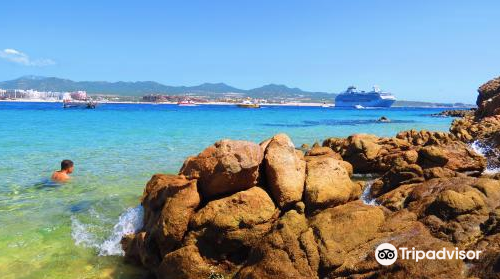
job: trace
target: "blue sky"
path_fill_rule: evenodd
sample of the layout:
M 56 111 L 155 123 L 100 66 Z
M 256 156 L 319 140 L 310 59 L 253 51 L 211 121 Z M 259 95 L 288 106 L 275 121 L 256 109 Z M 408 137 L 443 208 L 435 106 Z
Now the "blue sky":
M 340 92 L 353 83 L 362 89 L 368 89 L 375 84 L 394 93 L 399 99 L 456 102 L 474 102 L 478 85 L 500 74 L 500 16 L 500 1 L 348 1 L 259 1 L 49 1 L 6 1 L 0 4 L 0 80 L 7 80 L 30 74 L 85 80 L 127 81 L 152 80 L 171 85 L 193 85 L 205 82 L 223 82 L 246 89 L 269 83 L 277 83 L 313 91 Z

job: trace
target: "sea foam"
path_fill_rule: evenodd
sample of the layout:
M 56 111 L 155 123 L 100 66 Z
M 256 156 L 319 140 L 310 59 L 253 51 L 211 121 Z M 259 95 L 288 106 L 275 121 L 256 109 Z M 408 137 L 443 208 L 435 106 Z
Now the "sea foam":
M 368 181 L 367 181 L 365 186 L 363 192 L 360 197 L 364 204 L 371 205 L 377 205 L 376 199 L 372 197 L 371 192 L 372 185 L 374 181 L 372 180 Z
M 500 154 L 496 154 L 497 152 L 495 151 L 487 144 L 478 140 L 477 140 L 470 144 L 470 147 L 477 153 L 484 156 L 489 161 L 489 157 L 492 153 L 493 155 L 494 156 L 500 156 Z M 490 165 L 490 161 L 488 162 L 487 167 L 484 171 L 483 174 L 492 175 L 498 173 L 500 173 L 500 167 L 495 167 Z
M 98 252 L 99 256 L 124 255 L 124 252 L 121 248 L 120 242 L 123 236 L 133 233 L 137 233 L 143 226 L 143 221 L 144 211 L 142 206 L 136 206 L 138 207 L 128 209 L 119 216 L 118 221 L 114 226 L 110 235 L 103 241 L 98 238 L 95 233 L 93 233 L 95 225 L 89 224 L 85 224 L 80 221 L 74 216 L 71 217 L 72 227 L 72 237 L 77 245 L 83 246 L 89 248 L 95 248 Z

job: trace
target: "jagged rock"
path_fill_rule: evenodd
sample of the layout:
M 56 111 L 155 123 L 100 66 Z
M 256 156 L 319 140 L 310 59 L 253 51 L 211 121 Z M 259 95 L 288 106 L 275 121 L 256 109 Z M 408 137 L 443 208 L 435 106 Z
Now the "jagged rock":
M 257 184 L 259 172 L 259 167 L 263 158 L 263 153 L 259 145 L 251 142 L 230 140 L 222 140 L 202 151 L 198 156 L 188 158 L 184 163 L 179 173 L 191 178 L 198 179 L 198 186 L 203 198 L 210 199 L 221 195 L 233 193 L 250 188 Z
M 301 145 L 299 149 L 305 152 L 308 152 L 311 148 L 309 144 L 308 144 L 305 143 Z
M 476 109 L 454 109 L 452 110 L 445 110 L 441 112 L 433 114 L 430 116 L 441 117 L 463 117 L 467 116 L 472 115 L 475 113 Z
M 312 149 L 305 153 L 305 159 L 312 157 L 329 157 L 334 159 L 338 161 L 339 165 L 340 163 L 344 169 L 348 172 L 349 176 L 353 176 L 353 166 L 348 162 L 343 160 L 339 153 L 333 151 L 331 148 L 327 147 L 316 147 Z
M 330 157 L 315 156 L 306 157 L 307 164 L 306 171 L 307 174 L 305 184 L 304 200 L 308 210 L 312 210 L 329 207 L 345 203 L 358 198 L 361 193 L 361 189 L 360 185 L 351 181 L 349 173 L 343 166 L 341 162 Z
M 152 242 L 146 244 L 146 232 L 139 232 L 141 233 L 125 235 L 122 239 L 120 243 L 122 248 L 125 253 L 126 257 L 125 258 L 126 260 L 153 270 L 160 264 L 161 258 L 158 254 L 158 249 L 154 247 Z
M 448 250 L 454 250 L 454 246 L 444 241 L 434 238 L 423 224 L 417 221 L 415 215 L 405 210 L 391 214 L 386 213 L 385 222 L 381 224 L 377 223 L 378 229 L 368 241 L 347 252 L 342 265 L 334 270 L 327 273 L 328 278 L 396 278 L 404 279 L 409 278 L 466 278 L 464 271 L 464 263 L 459 260 L 422 260 L 418 262 L 407 260 L 397 260 L 393 265 L 385 267 L 378 264 L 375 259 L 374 252 L 377 246 L 382 243 L 390 243 L 397 247 L 414 247 L 419 250 L 439 250 L 444 248 Z
M 488 159 L 488 168 L 493 169 L 500 167 L 500 76 L 482 85 L 478 90 L 479 95 L 476 102 L 478 108 L 474 116 L 469 115 L 454 121 L 449 130 L 461 140 L 467 143 L 472 143 L 481 148 L 483 153 Z
M 479 226 L 487 220 L 490 212 L 500 205 L 500 182 L 492 179 L 465 177 L 453 177 L 428 180 L 422 183 L 403 185 L 381 196 L 377 200 L 380 204 L 392 210 L 399 210 L 406 208 L 417 215 L 420 221 L 430 228 L 435 236 L 462 246 L 467 245 L 478 240 L 483 235 Z
M 346 139 L 328 139 L 324 144 L 330 148 L 315 146 L 305 154 L 295 148 L 288 136 L 280 134 L 258 145 L 244 142 L 222 141 L 186 161 L 181 171 L 185 175 L 155 175 L 147 185 L 142 200 L 144 208 L 144 226 L 138 233 L 125 236 L 121 241 L 127 260 L 140 264 L 149 270 L 158 278 L 173 279 L 196 278 L 229 278 L 245 279 L 256 278 L 464 278 L 476 276 L 483 278 L 495 278 L 500 257 L 500 180 L 470 177 L 468 171 L 481 171 L 485 161 L 449 133 L 440 133 L 408 131 L 393 138 L 383 138 L 367 135 L 355 135 Z M 485 260 L 466 262 L 460 260 L 418 261 L 399 260 L 389 267 L 380 266 L 375 260 L 374 251 L 378 244 L 388 242 L 398 247 L 413 247 L 423 250 L 455 249 L 453 247 L 483 249 L 485 254 Z M 350 161 L 357 170 L 384 173 L 370 185 L 378 205 L 368 205 L 359 200 L 361 185 L 350 180 Z M 336 152 L 349 162 L 340 160 Z M 240 180 L 245 186 L 237 185 Z
M 334 152 L 339 153 L 345 148 L 346 140 L 345 138 L 338 138 L 332 137 L 323 141 L 322 145 L 323 147 L 327 147 L 333 150 Z
M 403 162 L 410 163 L 415 163 L 417 159 L 418 155 L 406 141 L 395 138 L 380 138 L 374 135 L 360 134 L 355 134 L 343 140 L 332 138 L 325 140 L 323 145 L 331 148 L 342 156 L 342 158 L 352 165 L 355 173 L 383 173 L 387 171 L 394 165 Z
M 488 160 L 488 167 L 492 169 L 499 168 L 500 166 L 500 115 L 495 115 L 493 116 L 477 119 L 473 117 L 466 117 L 454 120 L 449 130 L 453 133 L 462 141 L 470 144 L 474 144 L 476 147 L 480 148 L 483 154 Z
M 144 236 L 140 236 L 144 238 L 147 245 L 143 245 L 141 240 L 137 248 L 154 249 L 151 251 L 141 251 L 137 254 L 143 255 L 144 253 L 157 254 L 161 257 L 166 254 L 180 247 L 183 238 L 188 228 L 188 222 L 201 201 L 197 189 L 196 180 L 190 180 L 183 176 L 156 174 L 151 179 L 146 186 L 142 199 L 142 204 L 144 208 L 144 226 L 143 231 L 149 232 Z
M 478 118 L 482 118 L 486 117 L 500 114 L 500 77 L 491 80 L 479 87 L 478 92 L 479 94 L 476 103 L 479 109 L 476 111 L 476 115 Z
M 443 132 L 439 132 L 423 130 L 419 131 L 415 130 L 407 130 L 409 131 L 404 131 L 397 134 L 396 138 L 404 140 L 410 144 L 416 146 L 436 145 L 440 145 L 452 142 L 457 140 L 454 134 Z
M 232 247 L 250 246 L 259 241 L 261 237 L 268 233 L 279 212 L 266 191 L 259 187 L 252 187 L 250 189 L 236 193 L 228 197 L 215 200 L 210 202 L 192 216 L 190 223 L 190 229 L 198 233 L 197 238 L 203 237 L 205 242 L 214 244 L 211 249 L 217 250 L 222 247 Z M 220 245 L 220 247 L 214 246 Z
M 429 180 L 435 178 L 444 178 L 449 177 L 464 176 L 464 175 L 460 173 L 446 168 L 440 167 L 432 167 L 423 170 L 425 180 Z
M 486 236 L 476 243 L 467 248 L 471 250 L 481 251 L 482 253 L 479 260 L 472 261 L 470 269 L 469 268 L 471 276 L 476 276 L 480 278 L 492 278 L 498 279 L 500 274 L 500 208 L 497 208 L 491 212 L 487 221 L 482 224 L 481 229 Z
M 317 271 L 319 264 L 319 254 L 312 230 L 308 228 L 307 221 L 304 215 L 294 210 L 290 210 L 283 215 L 278 221 L 274 227 L 272 232 L 256 245 L 250 254 L 246 267 L 242 268 L 239 273 L 234 277 L 237 279 L 266 279 L 286 277 L 299 279 L 318 278 Z
M 182 279 L 205 278 L 210 278 L 210 275 L 216 273 L 214 268 L 207 263 L 200 254 L 197 247 L 193 245 L 188 245 L 166 255 L 159 267 L 156 274 L 158 279 Z
M 432 204 L 428 209 L 428 213 L 435 215 L 442 219 L 446 219 L 455 218 L 460 215 L 467 214 L 477 211 L 479 212 L 485 207 L 485 203 L 482 196 L 478 192 L 471 190 L 463 192 L 457 192 L 453 190 L 445 190 L 439 194 L 435 200 Z
M 419 159 L 418 164 L 424 168 L 442 167 L 458 172 L 467 172 L 472 173 L 473 171 L 477 175 L 481 174 L 484 170 L 486 166 L 486 158 L 479 154 L 473 151 L 470 147 L 463 143 L 458 141 L 454 141 L 449 143 L 437 146 L 435 145 L 422 147 L 419 151 Z
M 423 164 L 429 167 L 442 167 L 448 163 L 449 159 L 449 158 L 443 149 L 437 146 L 428 146 L 421 148 L 419 152 L 419 158 Z
M 342 158 L 352 164 L 355 172 L 360 173 L 368 173 L 372 172 L 382 174 L 397 166 L 402 166 L 416 164 L 420 165 L 423 169 L 437 167 L 444 167 L 453 171 L 464 172 L 474 172 L 477 176 L 483 171 L 486 166 L 486 161 L 481 155 L 476 153 L 468 146 L 462 142 L 458 141 L 456 137 L 450 133 L 421 131 L 411 130 L 399 133 L 395 138 L 380 138 L 373 135 L 360 134 L 351 136 L 343 140 L 332 138 L 325 141 L 323 145 L 329 147 L 340 154 Z
M 386 173 L 381 177 L 377 179 L 372 183 L 371 194 L 372 197 L 377 197 L 380 195 L 390 191 L 402 185 L 422 182 L 425 180 L 424 176 L 424 172 L 420 166 L 416 164 L 402 164 L 394 167 Z
M 369 241 L 378 230 L 383 223 L 385 219 L 383 212 L 380 208 L 366 205 L 359 201 L 356 201 L 335 207 L 326 209 L 314 216 L 310 220 L 310 226 L 316 234 L 320 256 L 320 268 L 323 273 L 328 273 L 334 270 L 343 264 L 346 258 L 347 253 L 360 245 Z
M 301 200 L 304 188 L 305 176 L 305 162 L 302 155 L 296 151 L 292 142 L 288 136 L 284 134 L 278 134 L 271 139 L 265 150 L 265 157 L 264 161 L 266 180 L 273 198 L 281 208 L 285 207 Z
M 495 234 L 486 237 L 482 239 L 475 244 L 469 247 L 470 250 L 481 251 L 479 260 L 474 260 L 469 263 L 469 275 L 474 278 L 491 279 L 496 279 L 500 278 L 500 234 Z
M 326 147 L 322 147 L 318 146 L 311 149 L 305 153 L 305 156 L 326 156 L 331 157 L 338 160 L 342 160 L 342 158 L 339 154 L 335 152 L 330 148 Z

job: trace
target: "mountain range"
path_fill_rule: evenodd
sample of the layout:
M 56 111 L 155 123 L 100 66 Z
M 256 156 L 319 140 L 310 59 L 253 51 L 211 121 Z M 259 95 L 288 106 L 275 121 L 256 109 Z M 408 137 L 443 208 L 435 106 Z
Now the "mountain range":
M 243 95 L 254 98 L 267 98 L 272 97 L 285 98 L 296 97 L 319 99 L 332 99 L 336 94 L 324 92 L 312 92 L 304 91 L 298 88 L 291 88 L 284 85 L 272 84 L 265 85 L 257 88 L 246 90 L 230 86 L 224 83 L 205 83 L 194 86 L 171 86 L 152 81 L 125 82 L 121 81 L 116 82 L 98 81 L 76 81 L 54 77 L 30 76 L 24 76 L 16 79 L 0 82 L 0 88 L 5 89 L 31 89 L 41 91 L 73 91 L 84 90 L 91 94 L 103 94 L 127 96 L 141 96 L 147 94 L 154 94 L 177 95 L 187 94 L 206 95 L 217 95 L 227 93 L 240 93 Z

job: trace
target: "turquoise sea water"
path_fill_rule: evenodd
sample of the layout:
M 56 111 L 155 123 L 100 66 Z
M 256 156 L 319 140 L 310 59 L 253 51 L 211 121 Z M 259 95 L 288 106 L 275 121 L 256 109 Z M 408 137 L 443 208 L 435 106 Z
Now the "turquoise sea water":
M 371 133 L 383 136 L 393 136 L 399 131 L 410 129 L 447 130 L 452 119 L 429 117 L 442 109 L 391 108 L 387 109 L 346 110 L 315 107 L 264 107 L 260 109 L 243 109 L 230 106 L 213 106 L 179 107 L 175 105 L 119 104 L 103 104 L 94 110 L 76 109 L 64 110 L 56 103 L 0 103 L 0 278 L 139 278 L 143 271 L 123 263 L 118 243 L 122 233 L 140 226 L 141 212 L 137 205 L 144 186 L 153 173 L 177 172 L 186 156 L 197 154 L 205 147 L 222 138 L 241 139 L 259 142 L 281 131 L 289 134 L 297 146 L 335 136 L 347 136 L 354 133 Z M 72 159 L 76 165 L 72 181 L 63 185 L 48 183 L 47 179 L 62 159 Z M 392 123 L 379 123 L 375 121 L 383 115 L 391 119 Z

